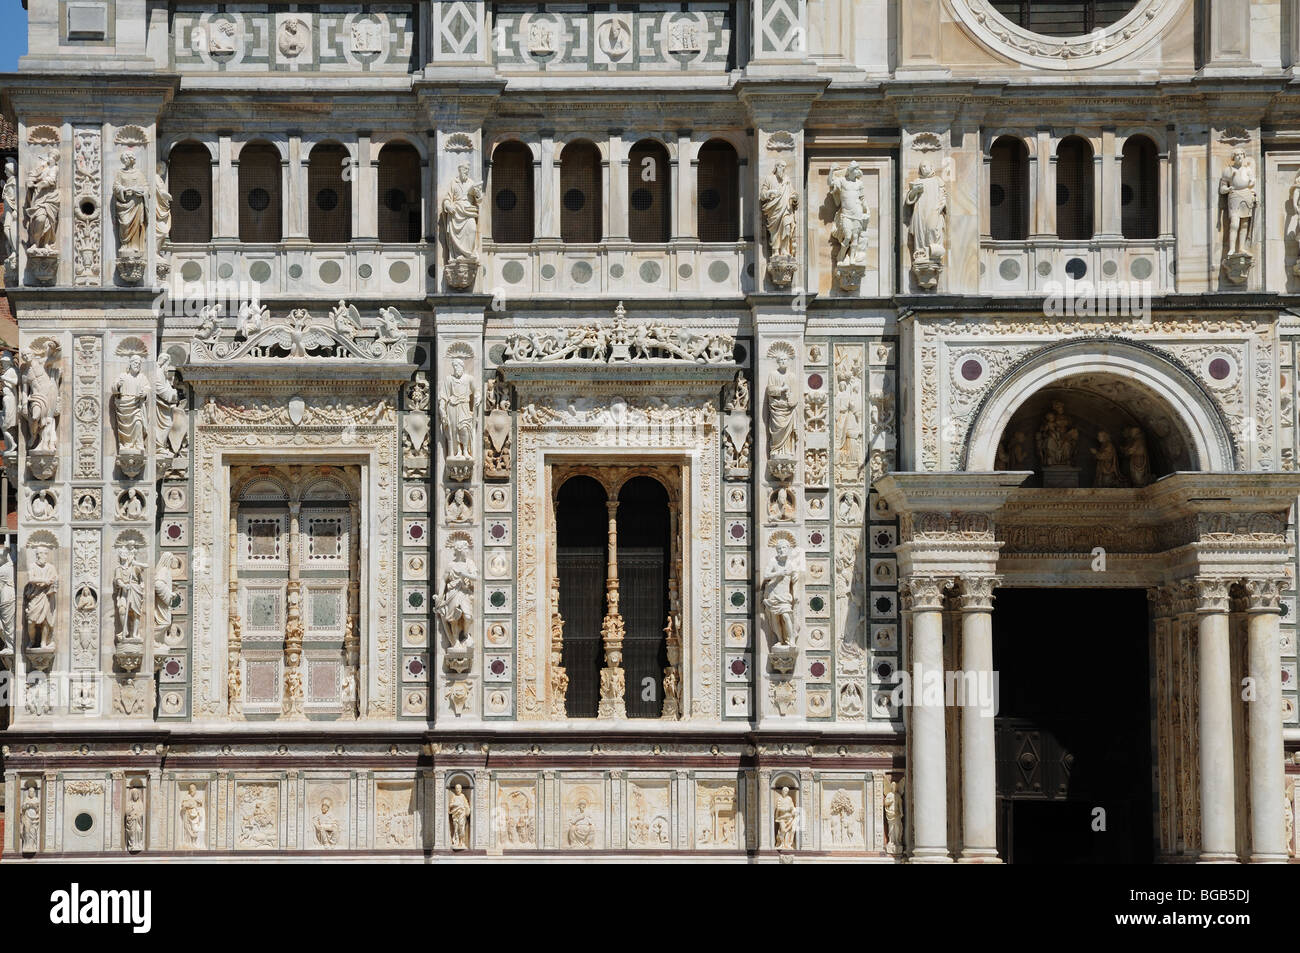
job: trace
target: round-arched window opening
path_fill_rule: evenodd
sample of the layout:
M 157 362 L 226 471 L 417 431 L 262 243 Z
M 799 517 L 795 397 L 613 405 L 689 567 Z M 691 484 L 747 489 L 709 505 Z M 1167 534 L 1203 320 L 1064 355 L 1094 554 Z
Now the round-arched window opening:
M 250 190 L 247 196 L 247 202 L 249 207 L 256 212 L 264 211 L 270 204 L 270 196 L 267 190 L 258 187 Z
M 990 5 L 1004 18 L 1016 26 L 1041 36 L 1064 37 L 1079 37 L 1110 27 L 1126 16 L 1137 4 L 1137 0 L 1053 0 L 1050 4 L 1031 0 L 990 0 Z
M 94 826 L 94 819 L 92 815 L 87 812 L 81 812 L 74 818 L 74 825 L 77 830 L 82 833 L 88 833 Z
M 405 196 L 402 190 L 397 188 L 391 188 L 384 194 L 384 203 L 386 208 L 391 212 L 399 212 L 405 207 L 406 201 Z
M 699 201 L 700 207 L 707 211 L 712 211 L 718 208 L 721 203 L 721 195 L 718 189 L 712 188 L 705 188 L 700 193 Z
M 990 186 L 990 204 L 995 207 L 1001 206 L 1005 199 L 1005 191 L 1002 185 L 995 183 Z
M 1121 204 L 1125 206 L 1130 205 L 1134 198 L 1134 192 L 1133 187 L 1127 184 L 1123 184 L 1121 187 Z
M 179 202 L 184 211 L 193 212 L 200 208 L 202 204 L 202 195 L 199 190 L 191 188 L 183 191 L 179 198 Z
M 338 205 L 339 198 L 338 193 L 334 190 L 329 188 L 325 188 L 318 191 L 316 197 L 316 203 L 318 208 L 324 211 L 333 211 Z
M 563 199 L 564 207 L 571 212 L 576 212 L 581 210 L 585 207 L 586 201 L 586 196 L 580 189 L 571 189 L 565 192 Z
M 646 211 L 651 207 L 653 200 L 652 196 L 649 190 L 645 189 L 637 189 L 632 194 L 630 201 L 632 207 L 638 211 Z
M 502 189 L 497 192 L 495 201 L 497 209 L 507 212 L 512 210 L 517 206 L 518 198 L 515 192 L 509 189 Z
M 1065 266 L 1065 270 L 1068 275 L 1075 280 L 1081 280 L 1087 273 L 1087 265 L 1083 259 L 1075 257 L 1068 260 Z

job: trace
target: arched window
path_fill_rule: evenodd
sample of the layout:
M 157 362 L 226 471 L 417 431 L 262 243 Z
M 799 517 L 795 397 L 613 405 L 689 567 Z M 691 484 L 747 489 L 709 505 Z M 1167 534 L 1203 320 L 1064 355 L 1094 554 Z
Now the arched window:
M 601 159 L 597 147 L 589 141 L 576 141 L 566 145 L 561 154 L 560 196 L 561 202 L 561 238 L 564 242 L 586 244 L 599 242 L 602 237 L 601 209 Z
M 1063 140 L 1058 147 L 1056 175 L 1057 237 L 1064 240 L 1087 240 L 1093 238 L 1093 151 L 1088 142 L 1076 135 Z
M 658 480 L 648 476 L 635 476 L 623 485 L 618 494 L 617 524 L 618 570 L 620 589 L 619 607 L 625 626 L 623 657 L 626 686 L 625 703 L 628 718 L 661 718 L 663 711 L 663 695 L 661 691 L 648 692 L 640 689 L 647 685 L 661 686 L 668 660 L 665 633 L 669 610 L 669 578 L 672 573 L 670 538 L 671 519 L 668 494 Z
M 628 177 L 628 215 L 629 237 L 631 241 L 643 243 L 667 243 L 671 237 L 670 179 L 671 169 L 668 152 L 663 144 L 652 140 L 643 140 L 633 145 L 629 152 Z
M 492 239 L 498 243 L 525 244 L 534 241 L 534 198 L 532 153 L 526 145 L 517 141 L 509 141 L 497 145 L 493 152 L 491 173 L 492 185 Z
M 565 704 L 567 718 L 596 717 L 598 708 L 600 669 L 605 665 L 601 629 L 604 614 L 606 573 L 608 558 L 608 516 L 605 489 L 592 477 L 577 474 L 560 486 L 556 501 L 556 568 L 558 583 L 558 610 L 564 621 L 562 659 L 568 680 Z
M 207 148 L 196 142 L 177 143 L 170 152 L 167 169 L 168 177 L 168 188 L 173 200 L 171 229 L 168 241 L 174 243 L 208 243 L 212 236 L 212 179 L 211 156 Z
M 421 240 L 422 216 L 421 160 L 419 152 L 409 144 L 401 141 L 388 143 L 380 151 L 378 161 L 378 238 L 381 243 L 415 243 Z
M 1111 26 L 1130 12 L 1135 5 L 1135 0 L 992 0 L 992 6 L 1011 22 L 1032 32 L 1054 37 L 1077 37 Z
M 239 153 L 239 238 L 241 242 L 254 243 L 278 242 L 281 238 L 281 161 L 279 152 L 269 143 L 260 142 L 245 145 Z
M 714 139 L 703 144 L 699 150 L 697 170 L 697 200 L 698 238 L 704 242 L 734 242 L 739 240 L 739 164 L 736 151 L 732 145 L 724 140 Z
M 991 156 L 989 195 L 991 237 L 995 240 L 1025 240 L 1028 236 L 1028 197 L 1029 191 L 1028 152 L 1024 142 L 1015 137 L 1005 136 L 997 139 L 992 145 Z
M 310 241 L 318 243 L 342 243 L 350 241 L 352 232 L 351 175 L 345 177 L 343 169 L 351 163 L 347 150 L 339 143 L 323 143 L 315 146 L 310 153 L 308 172 L 308 236 Z
M 1122 153 L 1121 172 L 1121 220 L 1123 237 L 1127 239 L 1155 239 L 1159 232 L 1158 181 L 1158 159 L 1155 144 L 1146 136 L 1131 136 L 1125 142 Z

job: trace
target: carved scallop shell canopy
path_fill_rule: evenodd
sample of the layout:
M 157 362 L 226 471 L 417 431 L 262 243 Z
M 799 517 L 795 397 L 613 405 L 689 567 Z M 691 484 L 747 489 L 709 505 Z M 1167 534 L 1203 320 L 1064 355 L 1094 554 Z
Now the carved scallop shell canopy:
M 994 53 L 1027 67 L 1060 71 L 1095 68 L 1115 64 L 1137 53 L 1168 26 L 1186 5 L 1179 0 L 1135 0 L 1126 14 L 1107 26 L 1098 28 L 1087 34 L 1067 37 L 1043 35 L 1014 23 L 1000 12 L 991 0 L 948 0 L 947 5 L 959 25 L 979 43 Z

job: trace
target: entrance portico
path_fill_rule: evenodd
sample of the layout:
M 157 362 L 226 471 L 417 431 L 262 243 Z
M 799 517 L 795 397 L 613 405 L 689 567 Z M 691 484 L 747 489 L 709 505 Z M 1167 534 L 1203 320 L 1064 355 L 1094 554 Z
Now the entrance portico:
M 1158 795 L 1158 857 L 1162 860 L 1286 862 L 1282 798 L 1284 779 L 1278 624 L 1292 551 L 1288 538 L 1289 513 L 1300 487 L 1295 474 L 1175 473 L 1143 488 L 1057 489 L 1027 487 L 1029 471 L 975 473 L 894 473 L 877 482 L 877 489 L 900 518 L 899 570 L 904 596 L 907 666 L 913 681 L 908 711 L 910 856 L 913 862 L 996 861 L 995 721 L 968 704 L 955 714 L 918 689 L 924 672 L 945 668 L 945 658 L 960 659 L 963 678 L 978 678 L 992 670 L 991 612 L 995 587 L 1145 589 L 1155 609 L 1151 632 Z M 945 625 L 948 608 L 959 611 L 960 623 Z M 1245 724 L 1244 734 L 1234 737 L 1234 718 Z M 1044 638 L 1051 635 L 1051 619 L 1043 619 Z

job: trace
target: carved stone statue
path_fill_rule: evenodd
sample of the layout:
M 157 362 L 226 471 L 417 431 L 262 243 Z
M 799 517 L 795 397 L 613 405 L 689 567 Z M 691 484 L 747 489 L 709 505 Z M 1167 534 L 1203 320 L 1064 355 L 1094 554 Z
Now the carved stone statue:
M 139 353 L 129 355 L 128 369 L 117 377 L 112 389 L 114 408 L 114 422 L 119 454 L 143 454 L 145 450 L 145 420 L 148 396 L 154 385 L 143 372 L 143 358 Z
M 1258 202 L 1257 183 L 1253 162 L 1248 158 L 1245 151 L 1239 148 L 1233 151 L 1231 164 L 1224 169 L 1219 182 L 1219 194 L 1224 197 L 1224 210 L 1226 217 L 1228 255 L 1248 253 L 1253 229 L 1253 219 Z
M 180 843 L 181 848 L 198 849 L 204 848 L 205 808 L 203 796 L 199 794 L 195 783 L 190 783 L 180 801 L 181 836 Z
M 767 231 L 769 255 L 768 275 L 774 285 L 784 287 L 790 284 L 797 266 L 795 257 L 797 250 L 799 194 L 795 183 L 788 173 L 786 160 L 777 160 L 772 171 L 762 182 L 759 199 Z
M 47 342 L 45 353 L 39 357 L 31 347 L 19 351 L 19 369 L 22 375 L 21 415 L 27 424 L 29 454 L 57 454 L 59 440 L 57 427 L 61 409 L 57 372 L 51 366 L 58 349 L 57 343 Z M 36 471 L 36 464 L 32 463 L 34 474 L 38 479 L 50 479 L 54 473 L 52 461 L 49 472 L 46 476 Z
M 583 798 L 577 801 L 577 811 L 570 816 L 566 835 L 568 843 L 571 847 L 590 848 L 595 845 L 597 829 L 592 816 L 588 811 L 588 804 Z
M 469 846 L 469 826 L 471 810 L 470 801 L 463 791 L 462 784 L 457 783 L 448 797 L 448 811 L 451 834 L 451 849 L 456 850 L 466 850 Z
M 115 644 L 121 646 L 126 643 L 136 643 L 141 641 L 139 629 L 144 603 L 144 565 L 137 561 L 131 548 L 123 546 L 118 549 L 118 563 L 113 576 L 113 595 L 116 618 Z
M 1095 471 L 1093 486 L 1099 488 L 1122 487 L 1124 483 L 1119 467 L 1118 450 L 1107 431 L 1098 431 L 1097 436 L 1098 446 L 1090 451 L 1095 458 Z
M 0 251 L 3 256 L 3 266 L 7 279 L 16 275 L 17 263 L 19 207 L 16 166 L 13 159 L 7 159 L 5 165 L 3 184 L 0 188 L 0 202 L 3 206 L 3 228 L 4 244 Z
M 8 549 L 0 550 L 0 653 L 12 651 L 15 643 L 17 616 L 17 601 L 16 584 L 14 578 L 14 566 L 10 560 Z
M 169 355 L 164 352 L 158 359 L 153 388 L 155 396 L 155 425 L 154 436 L 156 449 L 159 454 L 175 458 L 180 455 L 188 439 L 188 419 L 182 408 L 183 394 L 180 388 L 176 386 L 174 379 L 175 370 L 171 367 Z
M 447 281 L 452 288 L 462 289 L 471 287 L 477 272 L 479 219 L 479 210 L 483 195 L 482 184 L 474 182 L 470 175 L 470 164 L 460 163 L 456 177 L 449 185 L 442 201 L 440 214 L 443 224 L 447 258 Z
M 130 853 L 138 853 L 144 849 L 145 807 L 142 788 L 138 786 L 131 786 L 124 814 L 124 830 L 126 850 Z
M 790 793 L 790 786 L 783 785 L 776 793 L 774 797 L 775 845 L 779 850 L 795 850 L 795 839 L 797 820 L 797 807 L 795 799 Z
M 904 800 L 897 781 L 891 780 L 883 798 L 883 807 L 886 826 L 887 852 L 895 855 L 903 853 L 904 844 L 903 823 Z
M 331 797 L 323 797 L 320 803 L 319 812 L 313 821 L 313 825 L 316 842 L 319 846 L 328 847 L 334 847 L 339 845 L 340 825 L 336 815 L 331 814 L 333 805 Z
M 775 541 L 775 550 L 764 570 L 761 580 L 762 604 L 766 622 L 777 646 L 794 646 L 797 641 L 797 624 L 795 610 L 797 587 L 803 571 L 803 554 L 798 548 L 793 546 L 788 533 L 782 529 Z
M 164 552 L 155 567 L 154 589 L 155 601 L 153 617 L 154 639 L 160 642 L 171 627 L 173 615 L 174 579 L 176 572 L 180 567 L 180 557 L 174 553 Z
M 52 150 L 42 157 L 35 157 L 33 166 L 28 174 L 25 207 L 25 219 L 27 231 L 27 247 L 29 252 L 44 251 L 57 255 L 58 245 L 57 232 L 59 221 L 60 199 L 58 179 L 59 175 L 59 152 Z
M 155 185 L 155 215 L 154 230 L 158 248 L 162 249 L 169 240 L 172 218 L 171 214 L 172 198 L 167 186 L 167 164 L 160 162 L 156 166 Z
M 476 446 L 476 415 L 478 404 L 477 386 L 465 372 L 465 363 L 462 357 L 452 357 L 450 364 L 451 375 L 439 387 L 438 404 L 439 422 L 443 433 L 448 475 L 453 480 L 463 481 L 470 478 Z
M 48 547 L 38 547 L 33 554 L 34 564 L 29 566 L 24 591 L 24 610 L 30 648 L 36 649 L 54 648 L 52 644 L 56 605 L 56 595 L 59 585 L 58 570 L 50 563 Z
M 1078 438 L 1078 430 L 1073 427 L 1071 418 L 1066 414 L 1063 403 L 1055 400 L 1052 404 L 1052 410 L 1047 413 L 1037 435 L 1037 448 L 1040 461 L 1044 467 L 1071 467 L 1075 465 L 1075 450 Z
M 867 262 L 867 229 L 870 219 L 870 213 L 866 203 L 866 191 L 861 168 L 854 160 L 841 175 L 838 165 L 832 165 L 829 176 L 829 192 L 837 209 L 830 237 L 836 243 L 835 270 L 837 283 L 844 291 L 856 291 L 860 286 Z
M 469 541 L 464 535 L 457 535 L 453 541 L 451 551 L 444 558 L 441 580 L 441 591 L 434 597 L 434 609 L 446 626 L 447 647 L 468 650 L 473 646 L 470 630 L 474 615 L 474 594 L 479 572 L 469 555 Z
M 1133 487 L 1144 487 L 1152 481 L 1152 474 L 1145 436 L 1140 427 L 1132 426 L 1124 430 L 1125 443 L 1121 449 L 1124 456 L 1129 481 Z
M 145 204 L 149 186 L 143 171 L 137 168 L 135 154 L 126 151 L 121 157 L 121 167 L 113 181 L 113 202 L 118 228 L 118 269 L 124 280 L 131 282 L 139 281 L 142 274 L 141 262 L 144 256 L 146 243 L 146 211 Z
M 512 461 L 511 432 L 511 395 L 510 386 L 500 375 L 487 383 L 485 389 L 484 476 L 488 478 L 507 478 L 511 475 Z
M 21 853 L 29 854 L 39 851 L 41 810 L 38 790 L 36 784 L 29 784 L 25 789 L 21 811 L 19 836 Z
M 793 476 L 793 461 L 797 452 L 798 436 L 795 428 L 801 402 L 799 382 L 790 366 L 790 355 L 783 350 L 777 350 L 773 354 L 776 366 L 768 375 L 764 396 L 766 408 L 769 458 L 791 461 L 788 467 L 773 468 L 773 477 L 785 481 L 790 477 L 784 475 L 787 470 Z
M 934 289 L 944 260 L 947 210 L 946 188 L 941 177 L 929 162 L 922 162 L 917 177 L 908 187 L 905 202 L 910 209 L 909 234 L 911 244 L 912 268 L 919 286 L 926 289 Z

